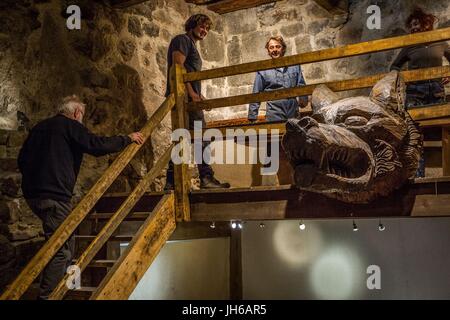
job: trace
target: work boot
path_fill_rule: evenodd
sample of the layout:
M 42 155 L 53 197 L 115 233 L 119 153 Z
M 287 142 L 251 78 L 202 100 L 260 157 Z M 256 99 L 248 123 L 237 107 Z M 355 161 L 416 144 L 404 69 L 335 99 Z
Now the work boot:
M 208 175 L 204 177 L 201 177 L 200 180 L 200 188 L 203 189 L 207 189 L 226 188 L 230 188 L 230 184 L 226 182 L 224 183 L 219 182 L 217 179 L 212 176 Z

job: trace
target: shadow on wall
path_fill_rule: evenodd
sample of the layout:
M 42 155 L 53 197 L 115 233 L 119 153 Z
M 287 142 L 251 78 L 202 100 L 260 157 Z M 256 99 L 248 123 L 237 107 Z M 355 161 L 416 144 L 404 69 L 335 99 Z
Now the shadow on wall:
M 53 0 L 43 1 L 22 1 L 2 0 L 0 7 L 0 130 L 0 165 L 0 289 L 14 278 L 27 261 L 32 257 L 42 242 L 42 229 L 39 222 L 26 205 L 20 190 L 21 178 L 17 168 L 17 156 L 26 134 L 21 130 L 55 114 L 56 107 L 62 97 L 72 94 L 78 94 L 86 104 L 85 125 L 94 133 L 101 135 L 127 134 L 141 129 L 146 122 L 147 114 L 143 101 L 143 86 L 138 70 L 133 67 L 128 58 L 136 53 L 134 49 L 125 58 L 120 47 L 122 30 L 126 27 L 127 18 L 123 12 L 113 10 L 93 1 L 71 1 L 70 4 L 79 4 L 83 13 L 81 30 L 69 30 L 66 26 L 65 8 L 69 5 L 68 1 Z M 75 191 L 75 202 L 88 191 L 116 156 L 95 158 L 87 156 L 81 169 Z M 111 186 L 111 191 L 127 191 L 146 170 L 146 166 L 153 163 L 153 151 L 149 142 L 138 154 L 132 164 L 125 169 L 116 185 Z

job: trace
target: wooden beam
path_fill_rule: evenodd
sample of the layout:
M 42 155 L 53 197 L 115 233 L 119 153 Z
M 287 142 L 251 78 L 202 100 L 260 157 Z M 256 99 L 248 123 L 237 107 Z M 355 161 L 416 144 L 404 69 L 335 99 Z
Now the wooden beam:
M 253 129 L 255 134 L 259 134 L 261 130 L 265 130 L 269 134 L 275 130 L 282 136 L 285 132 L 285 122 L 282 121 L 278 122 L 266 122 L 261 120 L 254 124 L 249 121 L 245 118 L 239 118 L 230 120 L 209 122 L 203 130 L 204 131 L 211 128 L 218 129 L 225 137 L 227 134 L 227 130 L 243 130 L 246 135 L 250 135 L 252 133 L 248 129 Z M 426 106 L 419 108 L 421 110 L 411 109 L 408 111 L 413 119 L 414 120 L 419 122 L 421 127 L 433 126 L 450 125 L 450 104 L 445 104 L 439 105 Z M 445 114 L 446 111 L 448 118 L 441 118 L 428 120 L 427 116 L 432 117 Z M 300 112 L 301 116 L 311 116 L 311 111 L 309 108 Z M 191 136 L 195 136 L 193 130 L 190 130 Z M 435 112 L 434 109 L 438 109 L 438 112 Z M 237 125 L 230 125 L 231 122 Z
M 230 300 L 242 300 L 243 296 L 242 270 L 242 233 L 240 229 L 236 228 L 236 229 L 231 230 L 230 245 L 230 254 L 229 259 L 230 267 L 230 289 Z
M 442 130 L 442 163 L 443 175 L 445 176 L 449 176 L 450 174 L 450 128 L 448 127 L 443 127 Z
M 164 153 L 152 168 L 140 181 L 128 197 L 105 225 L 102 229 L 77 260 L 75 264 L 82 271 L 88 266 L 91 261 L 112 235 L 117 228 L 133 208 L 157 176 L 161 173 L 162 169 L 166 166 L 170 159 L 172 149 L 174 148 L 172 144 Z M 59 300 L 63 298 L 68 289 L 66 283 L 70 275 L 66 274 L 64 278 L 59 283 L 49 297 L 50 300 Z
M 276 2 L 282 0 L 248 0 L 244 1 L 240 0 L 221 0 L 207 6 L 207 9 L 215 12 L 219 14 L 223 14 L 232 12 L 245 9 L 251 8 L 265 4 Z
M 183 75 L 187 72 L 180 64 L 175 64 L 171 67 L 170 74 L 170 81 L 171 91 L 175 96 L 175 103 L 176 107 L 172 112 L 172 131 L 181 128 L 188 128 L 188 117 L 186 109 L 186 100 L 185 85 L 183 82 Z M 188 165 L 184 163 L 178 165 L 174 165 L 175 201 L 176 217 L 177 221 L 190 221 L 190 211 L 188 194 L 190 189 L 190 178 L 188 172 Z
M 426 43 L 445 41 L 450 39 L 450 27 L 426 32 L 410 34 L 402 36 L 388 38 L 359 43 L 335 48 L 326 49 L 273 59 L 264 60 L 236 65 L 197 72 L 191 72 L 184 75 L 184 82 L 188 82 L 231 76 L 287 66 L 317 62 L 378 52 Z
M 202 190 L 191 192 L 191 213 L 193 221 L 219 221 L 242 220 L 288 219 L 311 218 L 389 217 L 406 216 L 450 216 L 450 202 L 444 207 L 439 205 L 439 215 L 436 210 L 432 211 L 425 209 L 433 205 L 434 200 L 436 204 L 444 203 L 450 193 L 450 176 L 439 179 L 417 179 L 414 183 L 405 186 L 387 197 L 382 197 L 369 204 L 350 204 L 328 198 L 322 195 L 308 192 L 303 192 L 292 186 L 262 187 L 222 190 L 206 192 Z M 436 198 L 416 197 L 419 195 L 432 195 Z M 424 201 L 429 201 L 426 208 Z
M 248 94 L 229 97 L 205 100 L 198 102 L 192 102 L 188 104 L 188 110 L 212 109 L 245 104 L 256 102 L 270 101 L 307 95 L 311 95 L 315 88 L 319 85 L 323 84 L 327 86 L 333 91 L 344 91 L 372 87 L 380 80 L 388 74 L 384 73 L 371 76 L 354 79 L 328 82 L 308 85 L 253 94 Z M 415 70 L 403 71 L 401 73 L 405 82 L 411 82 L 425 80 L 436 79 L 450 76 L 450 66 L 437 67 L 420 69 Z
M 172 233 L 175 229 L 175 223 L 174 198 L 173 194 L 168 194 L 163 197 L 157 207 L 149 218 L 145 221 L 132 240 L 125 251 L 90 298 L 92 300 L 123 300 L 128 298 L 157 255 Z
M 434 105 L 426 106 L 415 108 L 409 108 L 408 112 L 414 120 L 418 121 L 423 120 L 428 120 L 436 118 L 446 117 L 450 116 L 450 104 L 444 104 L 440 105 Z
M 450 117 L 444 117 L 446 118 L 442 118 L 427 120 L 419 120 L 418 122 L 421 127 L 427 127 L 446 126 L 450 126 Z
M 0 300 L 8 300 L 19 299 L 56 253 L 71 235 L 93 207 L 98 200 L 122 171 L 142 146 L 134 143 L 128 146 L 114 161 L 87 194 L 70 214 L 56 231 L 31 260 L 14 281 L 1 296 Z M 151 133 L 160 123 L 164 117 L 172 108 L 175 102 L 174 96 L 170 95 L 151 117 L 141 131 L 144 138 L 144 142 L 149 138 Z
M 123 9 L 131 6 L 140 4 L 151 0 L 111 0 L 111 3 L 113 7 L 119 9 Z
M 347 13 L 348 5 L 348 1 L 338 0 L 314 0 L 317 4 L 332 14 L 336 15 L 343 14 Z

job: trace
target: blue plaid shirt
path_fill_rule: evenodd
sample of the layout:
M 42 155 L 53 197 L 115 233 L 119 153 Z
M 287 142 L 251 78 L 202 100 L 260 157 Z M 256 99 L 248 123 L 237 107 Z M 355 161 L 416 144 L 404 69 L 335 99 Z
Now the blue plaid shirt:
M 306 85 L 302 73 L 301 67 L 298 65 L 267 70 L 257 71 L 253 89 L 253 93 L 265 92 L 280 89 L 291 88 L 302 85 Z M 266 120 L 269 121 L 278 121 L 296 117 L 298 114 L 298 103 L 296 98 L 291 98 L 287 99 L 271 101 L 267 101 Z M 257 119 L 260 102 L 249 104 L 248 117 L 249 120 Z M 307 96 L 298 97 L 306 104 L 307 102 Z

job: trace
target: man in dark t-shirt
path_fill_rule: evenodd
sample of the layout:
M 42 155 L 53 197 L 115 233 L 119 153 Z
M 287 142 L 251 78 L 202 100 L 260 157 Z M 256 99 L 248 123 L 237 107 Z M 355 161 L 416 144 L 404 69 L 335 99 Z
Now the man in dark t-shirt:
M 207 16 L 203 14 L 197 14 L 190 17 L 185 24 L 185 29 L 186 33 L 175 36 L 171 41 L 168 50 L 167 60 L 168 64 L 167 73 L 167 78 L 166 97 L 170 94 L 169 73 L 173 63 L 183 65 L 187 72 L 201 71 L 202 65 L 202 61 L 195 43 L 204 39 L 208 33 L 212 23 L 211 19 Z M 203 160 L 198 166 L 200 181 L 200 187 L 205 189 L 220 188 L 228 188 L 231 186 L 227 183 L 221 183 L 214 177 L 214 173 L 211 167 Z M 189 101 L 199 102 L 203 99 L 201 92 L 201 81 L 197 81 L 186 84 L 186 91 Z M 202 121 L 204 128 L 205 126 L 204 115 L 202 110 L 188 111 L 189 129 L 194 129 L 194 121 Z M 164 189 L 167 190 L 173 189 L 174 183 L 173 163 L 170 161 L 168 170 L 166 184 Z M 208 147 L 209 143 L 204 142 L 202 152 L 204 155 L 204 149 Z
M 41 219 L 45 236 L 47 241 L 70 213 L 72 209 L 71 202 L 72 194 L 79 171 L 84 153 L 95 156 L 99 156 L 120 151 L 134 141 L 139 144 L 143 143 L 143 137 L 141 133 L 135 132 L 128 135 L 107 137 L 95 136 L 81 123 L 85 112 L 85 106 L 77 96 L 65 97 L 58 108 L 58 114 L 36 124 L 30 132 L 19 153 L 18 162 L 19 168 L 22 175 L 22 191 L 27 203 L 34 213 Z M 63 245 L 46 267 L 41 275 L 39 299 L 46 300 L 64 276 L 66 269 L 71 263 L 74 252 L 74 240 L 72 235 Z

